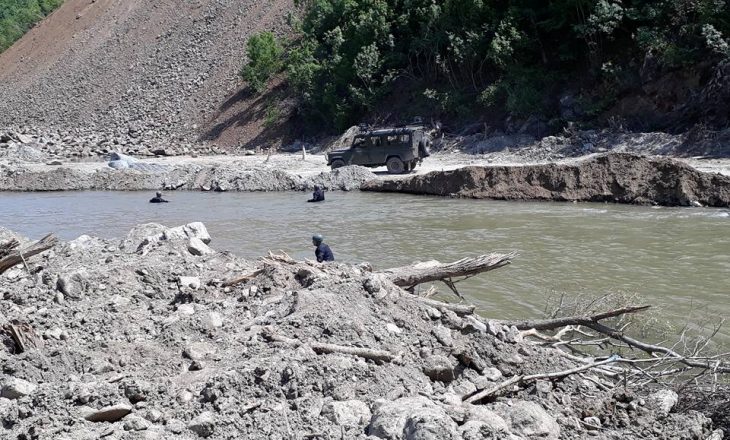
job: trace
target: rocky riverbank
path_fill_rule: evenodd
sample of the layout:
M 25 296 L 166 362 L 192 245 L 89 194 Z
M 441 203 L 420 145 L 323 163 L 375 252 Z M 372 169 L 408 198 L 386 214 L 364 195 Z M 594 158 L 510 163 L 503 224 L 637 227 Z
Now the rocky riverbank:
M 615 387 L 606 392 L 609 381 L 599 370 L 512 386 L 479 404 L 464 403 L 464 398 L 520 375 L 561 371 L 584 365 L 552 348 L 530 343 L 517 330 L 438 302 L 420 300 L 365 265 L 321 264 L 274 255 L 252 262 L 213 250 L 214 242 L 200 222 L 173 228 L 152 224 L 139 226 L 119 241 L 84 236 L 60 245 L 0 275 L 0 358 L 3 367 L 0 377 L 0 433 L 2 438 L 70 440 L 95 439 L 293 439 L 523 439 L 645 438 L 722 439 L 722 434 L 706 416 L 694 411 L 677 411 L 677 394 L 665 389 Z M 12 332 L 24 334 L 24 352 L 16 343 Z M 0 243 L 14 236 L 10 231 L 0 231 Z
M 723 207 L 730 206 L 730 177 L 719 174 L 701 172 L 681 162 L 669 158 L 640 156 L 627 153 L 608 153 L 587 158 L 574 163 L 515 166 L 468 167 L 389 181 L 370 181 L 360 188 L 367 191 L 397 192 L 482 199 L 576 201 L 663 205 L 668 206 L 700 206 Z

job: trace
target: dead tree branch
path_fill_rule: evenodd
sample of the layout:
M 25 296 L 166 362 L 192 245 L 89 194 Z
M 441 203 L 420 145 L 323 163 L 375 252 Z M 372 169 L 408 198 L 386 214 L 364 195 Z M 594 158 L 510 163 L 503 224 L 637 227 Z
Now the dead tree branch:
M 16 244 L 16 247 L 9 250 L 0 260 L 0 274 L 1 274 L 18 264 L 23 263 L 26 258 L 41 253 L 54 247 L 59 241 L 53 234 L 49 234 L 37 242 L 25 247 L 26 248 L 18 249 Z
M 494 253 L 471 258 L 464 258 L 452 263 L 441 263 L 437 261 L 420 262 L 411 265 L 388 269 L 381 272 L 384 276 L 398 286 L 408 288 L 427 282 L 438 281 L 443 281 L 448 285 L 454 283 L 453 278 L 470 276 L 489 271 L 508 265 L 518 254 L 513 252 L 508 254 Z
M 467 403 L 476 403 L 488 397 L 495 395 L 504 389 L 519 383 L 526 383 L 542 379 L 547 379 L 551 380 L 558 379 L 594 368 L 618 361 L 620 358 L 617 354 L 601 361 L 579 366 L 572 369 L 559 371 L 550 373 L 544 373 L 529 375 L 520 375 L 514 376 L 498 384 L 491 388 L 482 391 L 468 397 L 461 399 Z
M 594 324 L 601 320 L 626 314 L 639 312 L 650 308 L 650 305 L 644 305 L 640 306 L 631 306 L 613 310 L 589 316 L 578 316 L 564 317 L 552 319 L 515 321 L 497 321 L 499 324 L 516 327 L 520 330 L 527 330 L 531 329 L 540 330 L 550 330 L 573 325 L 581 325 L 590 327 L 591 324 Z

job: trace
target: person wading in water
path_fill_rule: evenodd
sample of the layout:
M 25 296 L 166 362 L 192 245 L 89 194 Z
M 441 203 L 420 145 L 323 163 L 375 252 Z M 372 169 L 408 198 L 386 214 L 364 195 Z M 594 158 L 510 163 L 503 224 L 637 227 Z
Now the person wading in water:
M 330 248 L 327 244 L 323 243 L 323 236 L 319 234 L 315 234 L 312 238 L 313 244 L 316 248 L 315 251 L 315 255 L 318 262 L 325 262 L 334 261 L 334 256 Z
M 162 194 L 161 192 L 157 192 L 155 197 L 149 200 L 151 201 L 148 202 L 153 203 L 168 203 L 168 201 L 162 198 Z

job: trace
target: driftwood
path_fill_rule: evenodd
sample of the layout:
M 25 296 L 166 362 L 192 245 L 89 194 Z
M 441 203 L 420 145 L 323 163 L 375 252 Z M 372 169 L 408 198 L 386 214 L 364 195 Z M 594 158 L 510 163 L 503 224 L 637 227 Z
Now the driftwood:
M 231 287 L 251 279 L 263 272 L 262 268 L 251 273 L 225 281 L 222 285 L 224 287 Z
M 476 403 L 490 396 L 494 396 L 502 390 L 518 383 L 525 383 L 543 379 L 547 379 L 551 380 L 558 379 L 582 372 L 594 368 L 618 361 L 620 358 L 616 354 L 604 360 L 580 366 L 572 369 L 559 371 L 550 373 L 542 373 L 530 375 L 520 375 L 514 376 L 498 384 L 493 387 L 479 392 L 470 396 L 464 396 L 463 401 L 467 403 Z
M 20 263 L 25 263 L 25 260 L 29 257 L 43 252 L 53 247 L 58 243 L 58 239 L 53 234 L 49 234 L 37 242 L 21 249 L 15 248 L 9 250 L 0 260 L 0 274 L 1 274 Z
M 496 321 L 504 325 L 514 326 L 521 330 L 551 330 L 569 326 L 582 326 L 593 330 L 610 338 L 624 343 L 629 347 L 641 350 L 651 355 L 662 355 L 667 360 L 673 360 L 689 367 L 710 370 L 719 373 L 730 373 L 730 366 L 723 365 L 712 359 L 700 360 L 685 356 L 669 348 L 646 343 L 625 335 L 622 331 L 605 325 L 599 322 L 604 319 L 647 310 L 649 305 L 629 306 L 589 316 L 576 316 L 542 320 L 514 321 Z
M 531 329 L 540 330 L 550 330 L 572 325 L 581 325 L 588 326 L 601 320 L 626 314 L 639 312 L 649 309 L 651 305 L 644 305 L 640 306 L 632 306 L 592 315 L 588 316 L 578 316 L 564 317 L 552 319 L 535 320 L 515 321 L 494 321 L 500 324 L 508 326 L 514 326 L 519 330 L 527 330 Z
M 388 269 L 380 272 L 382 274 L 396 285 L 401 287 L 410 288 L 420 284 L 435 281 L 445 281 L 453 290 L 453 277 L 469 277 L 508 265 L 518 255 L 514 252 L 506 254 L 494 253 L 471 258 L 464 258 L 451 263 L 441 263 L 437 261 L 422 262 L 406 266 Z
M 314 342 L 310 342 L 305 345 L 309 345 L 316 354 L 337 353 L 352 355 L 376 361 L 387 362 L 394 360 L 397 356 L 385 350 L 377 350 L 357 347 L 353 347 Z M 279 342 L 298 347 L 305 344 L 301 341 L 274 334 L 269 330 L 265 330 L 261 335 L 266 339 L 273 342 Z
M 418 302 L 426 304 L 436 308 L 440 308 L 450 310 L 459 315 L 470 315 L 474 313 L 475 309 L 475 305 L 468 305 L 448 303 L 427 298 L 414 296 L 406 295 L 403 297 L 411 299 Z

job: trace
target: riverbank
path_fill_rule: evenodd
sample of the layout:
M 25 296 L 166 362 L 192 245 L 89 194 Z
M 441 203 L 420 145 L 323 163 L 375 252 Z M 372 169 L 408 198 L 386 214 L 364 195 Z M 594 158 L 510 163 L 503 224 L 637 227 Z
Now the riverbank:
M 701 172 L 685 164 L 669 158 L 647 157 L 626 153 L 610 153 L 590 157 L 567 164 L 552 164 L 528 166 L 497 166 L 483 167 L 473 166 L 388 181 L 369 181 L 360 188 L 367 191 L 396 192 L 482 199 L 604 202 L 672 206 L 697 206 L 730 207 L 730 176 Z
M 621 386 L 600 369 L 588 369 L 552 379 L 514 381 L 526 375 L 568 371 L 586 364 L 559 354 L 562 350 L 532 342 L 516 329 L 459 308 L 417 299 L 365 265 L 318 264 L 277 255 L 254 261 L 215 251 L 215 243 L 201 223 L 175 228 L 142 224 L 119 241 L 83 236 L 27 260 L 28 270 L 20 265 L 0 275 L 0 324 L 3 328 L 1 415 L 5 432 L 12 437 L 67 440 L 100 438 L 133 439 L 253 438 L 468 439 L 496 437 L 513 439 L 654 438 L 721 439 L 723 434 L 700 412 L 681 410 L 681 397 L 663 388 Z M 10 324 L 28 337 L 22 352 L 7 331 Z M 466 402 L 481 392 L 500 386 L 503 390 L 473 403 Z M 2 230 L 0 242 L 14 235 Z
M 730 201 L 730 159 L 677 159 L 617 153 L 594 154 L 555 161 L 530 161 L 531 156 L 504 153 L 468 154 L 460 152 L 441 152 L 428 157 L 413 173 L 405 175 L 389 175 L 383 167 L 372 170 L 354 165 L 330 171 L 322 154 L 289 154 L 188 157 L 184 156 L 135 159 L 121 169 L 110 166 L 119 162 L 64 162 L 34 163 L 17 156 L 0 160 L 0 191 L 64 191 L 87 190 L 151 191 L 195 190 L 210 191 L 306 191 L 318 185 L 328 190 L 366 190 L 498 199 L 577 201 L 600 201 L 678 206 L 696 205 L 726 207 Z

